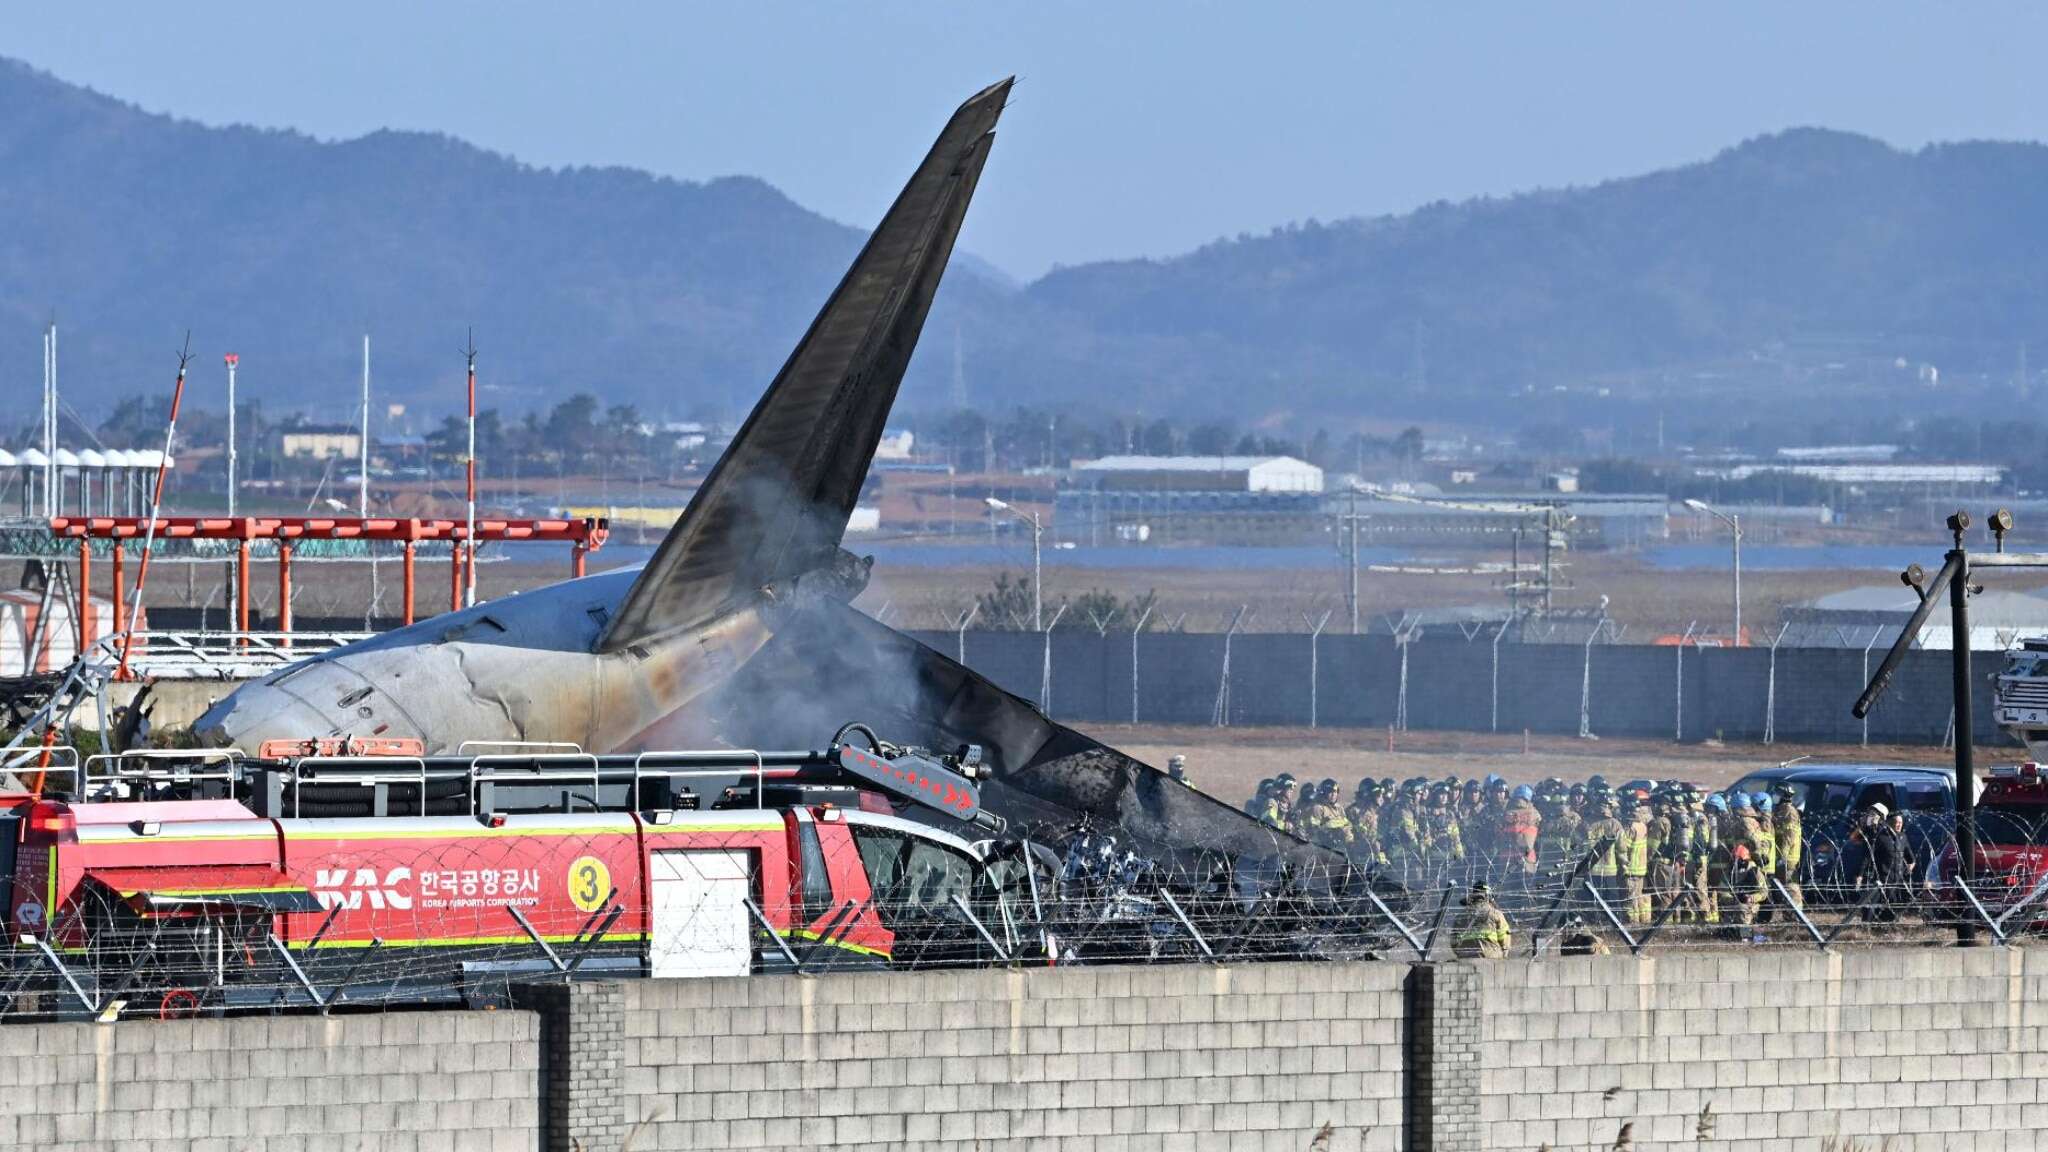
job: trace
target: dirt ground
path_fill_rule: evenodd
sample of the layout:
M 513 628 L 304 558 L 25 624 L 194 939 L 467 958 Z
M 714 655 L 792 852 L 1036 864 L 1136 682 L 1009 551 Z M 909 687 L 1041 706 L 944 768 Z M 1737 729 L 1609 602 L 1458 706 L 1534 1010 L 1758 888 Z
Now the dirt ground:
M 1330 566 L 1275 570 L 1094 569 L 1062 566 L 1053 553 L 1045 570 L 1046 609 L 1093 590 L 1128 598 L 1154 592 L 1159 604 L 1153 620 L 1191 631 L 1222 631 L 1240 606 L 1248 607 L 1248 631 L 1299 632 L 1328 611 L 1330 632 L 1344 631 L 1344 570 L 1332 559 Z M 1728 574 L 1717 570 L 1654 570 L 1627 553 L 1576 555 L 1567 574 L 1573 586 L 1556 594 L 1558 607 L 1591 607 L 1604 598 L 1625 642 L 1643 642 L 1696 625 L 1704 631 L 1725 632 L 1730 611 Z M 878 566 L 858 606 L 895 627 L 948 631 L 1002 571 L 1014 576 L 1029 572 L 1028 548 L 1012 568 Z M 1499 575 L 1365 571 L 1360 574 L 1360 623 L 1369 631 L 1382 631 L 1405 610 L 1508 603 Z M 1753 642 L 1773 632 L 1785 606 L 1860 585 L 1897 583 L 1890 571 L 1838 570 L 1744 572 L 1744 621 Z M 302 616 L 359 614 L 371 591 L 367 564 L 302 562 L 294 566 L 295 610 Z M 227 566 L 167 564 L 152 572 L 150 604 L 222 604 Z M 568 569 L 566 546 L 558 562 L 505 561 L 479 565 L 479 597 L 486 599 L 560 580 Z M 443 560 L 420 563 L 420 611 L 426 615 L 447 604 L 447 565 Z M 252 601 L 267 614 L 275 601 L 274 565 L 259 561 L 252 575 Z M 395 614 L 399 601 L 397 564 L 382 565 L 381 610 Z M 2048 576 L 2000 574 L 1998 586 L 2021 591 L 2048 583 Z M 590 558 L 593 572 L 623 561 L 623 554 L 600 552 Z M 95 565 L 95 583 L 105 595 L 108 564 Z M 1456 559 L 1465 564 L 1499 558 L 1472 552 Z
M 1569 737 L 1531 737 L 1525 749 L 1522 736 L 1416 731 L 1394 733 L 1390 752 L 1386 730 L 1238 728 L 1088 725 L 1087 733 L 1159 767 L 1175 752 L 1187 756 L 1189 773 L 1198 787 L 1235 803 L 1250 795 L 1259 780 L 1286 770 L 1301 778 L 1334 777 L 1347 796 L 1360 776 L 1391 777 L 1499 774 L 1514 783 L 1532 783 L 1553 775 L 1575 782 L 1598 772 L 1616 783 L 1629 778 L 1684 779 L 1714 788 L 1730 784 L 1751 771 L 1803 756 L 1817 763 L 1889 763 L 1945 766 L 1953 762 L 1943 749 L 1922 747 L 1729 744 L 1724 746 L 1636 740 L 1580 740 Z M 2009 750 L 1980 748 L 1979 764 L 1991 764 Z

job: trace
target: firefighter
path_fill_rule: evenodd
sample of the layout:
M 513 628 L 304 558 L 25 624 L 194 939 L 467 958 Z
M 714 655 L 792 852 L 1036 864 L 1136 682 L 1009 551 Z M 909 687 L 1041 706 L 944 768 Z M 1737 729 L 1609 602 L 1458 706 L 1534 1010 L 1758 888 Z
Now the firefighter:
M 1634 924 L 1648 924 L 1651 918 L 1651 907 L 1647 887 L 1650 859 L 1650 833 L 1646 816 L 1648 811 L 1647 794 L 1637 791 L 1627 819 L 1622 822 L 1623 833 L 1616 846 L 1622 876 L 1627 919 Z
M 1728 886 L 1729 864 L 1725 835 L 1730 815 L 1726 798 L 1718 793 L 1704 796 L 1701 801 L 1699 826 L 1695 833 L 1695 854 L 1704 852 L 1706 861 L 1697 884 L 1701 920 L 1708 924 L 1720 924 Z
M 1310 783 L 1303 783 L 1294 789 L 1292 802 L 1288 810 L 1286 818 L 1288 831 L 1299 838 L 1308 839 L 1310 832 L 1310 821 L 1309 810 L 1317 801 L 1317 787 Z
M 1527 784 L 1515 788 L 1501 815 L 1497 840 L 1501 846 L 1507 875 L 1519 885 L 1527 887 L 1536 873 L 1539 855 L 1538 849 L 1543 818 L 1534 801 L 1535 791 Z
M 1453 953 L 1459 958 L 1505 959 L 1512 946 L 1512 930 L 1507 917 L 1492 900 L 1489 885 L 1483 880 L 1472 885 L 1453 932 Z
M 1377 783 L 1369 777 L 1360 781 L 1355 793 L 1355 800 L 1346 813 L 1350 829 L 1347 854 L 1355 863 L 1368 868 L 1385 867 L 1387 860 L 1381 846 L 1380 830 L 1381 798 Z
M 1340 851 L 1348 848 L 1350 827 L 1335 799 L 1336 782 L 1332 779 L 1326 779 L 1313 790 L 1311 800 L 1302 808 L 1301 827 L 1298 833 L 1313 843 Z
M 1267 822 L 1277 830 L 1291 831 L 1290 823 L 1296 800 L 1296 783 L 1290 774 L 1283 773 L 1276 781 L 1271 801 Z
M 1687 845 L 1683 882 L 1686 889 L 1684 908 L 1690 921 L 1717 924 L 1718 914 L 1710 886 L 1710 876 L 1716 845 L 1714 814 L 1708 809 L 1705 794 L 1697 787 L 1688 783 L 1682 796 L 1687 828 Z
M 1390 868 L 1397 868 L 1405 877 L 1421 868 L 1426 854 L 1427 838 L 1425 834 L 1423 803 L 1423 784 L 1419 777 L 1405 781 L 1389 812 L 1384 815 L 1381 822 L 1383 850 Z
M 1476 827 L 1476 832 L 1468 835 L 1468 849 L 1475 855 L 1484 857 L 1494 870 L 1505 873 L 1516 871 L 1510 866 L 1516 849 L 1508 837 L 1507 819 L 1511 801 L 1510 785 L 1498 774 L 1490 774 L 1486 779 L 1479 807 L 1467 828 Z
M 1623 900 L 1620 876 L 1620 847 L 1626 831 L 1616 815 L 1617 807 L 1611 796 L 1590 800 L 1592 811 L 1597 818 L 1586 828 L 1586 840 L 1591 847 L 1593 854 L 1588 873 L 1590 883 L 1611 910 L 1619 914 Z
M 1649 887 L 1652 913 L 1656 918 L 1675 915 L 1681 892 L 1683 865 L 1688 836 L 1676 791 L 1664 787 L 1653 799 L 1653 815 L 1648 825 L 1650 860 Z
M 1446 871 L 1463 863 L 1466 858 L 1463 830 L 1456 807 L 1458 794 L 1449 784 L 1439 784 L 1430 793 L 1429 818 L 1425 826 L 1427 837 L 1427 858 L 1431 866 L 1438 871 Z
M 1746 928 L 1753 926 L 1768 889 L 1768 879 L 1774 859 L 1763 855 L 1767 851 L 1774 853 L 1774 839 L 1767 835 L 1756 818 L 1754 801 L 1747 793 L 1736 792 L 1729 803 L 1734 834 L 1730 839 L 1730 892 L 1736 908 L 1736 923 Z M 1763 846 L 1768 842 L 1773 846 L 1770 850 Z
M 1175 754 L 1169 758 L 1168 767 L 1168 774 L 1172 779 L 1185 785 L 1192 786 L 1188 780 L 1186 772 L 1186 756 L 1179 754 Z
M 1560 940 L 1560 953 L 1565 956 L 1610 955 L 1611 949 L 1583 917 L 1575 915 L 1562 928 Z
M 1757 891 L 1753 894 L 1758 907 L 1757 923 L 1765 923 L 1772 919 L 1772 882 L 1778 876 L 1777 841 L 1774 825 L 1774 800 L 1768 793 L 1760 792 L 1752 795 L 1752 819 L 1755 826 L 1753 834 L 1757 842 L 1754 850 L 1759 868 Z
M 1777 802 L 1773 809 L 1773 830 L 1776 843 L 1777 876 L 1783 886 L 1793 908 L 1803 910 L 1803 894 L 1799 881 L 1799 872 L 1803 859 L 1803 832 L 1801 812 L 1797 806 L 1797 789 L 1790 781 L 1780 781 L 1775 789 Z
M 1585 821 L 1573 799 L 1573 790 L 1565 787 L 1562 781 L 1553 777 L 1539 790 L 1538 797 L 1542 820 L 1538 849 L 1540 859 L 1547 865 L 1575 863 L 1577 858 L 1584 850 L 1584 835 Z M 1578 788 L 1577 794 L 1583 801 L 1583 788 Z

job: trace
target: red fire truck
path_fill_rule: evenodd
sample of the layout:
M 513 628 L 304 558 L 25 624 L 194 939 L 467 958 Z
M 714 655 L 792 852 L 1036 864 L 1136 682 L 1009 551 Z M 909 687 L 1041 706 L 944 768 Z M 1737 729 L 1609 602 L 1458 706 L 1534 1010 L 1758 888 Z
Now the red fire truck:
M 650 754 L 621 758 L 557 752 L 452 757 L 315 755 L 166 766 L 164 761 L 107 762 L 68 799 L 17 797 L 0 805 L 16 824 L 7 911 L 18 954 L 39 961 L 95 1008 L 118 992 L 167 1007 L 236 1003 L 237 989 L 295 987 L 315 1002 L 447 992 L 477 996 L 524 973 L 608 969 L 670 978 L 837 966 L 961 963 L 1018 948 L 1037 881 L 1019 861 L 898 811 L 936 812 L 965 830 L 997 823 L 980 811 L 973 750 L 942 758 L 882 743 L 864 749 L 837 740 L 823 752 Z

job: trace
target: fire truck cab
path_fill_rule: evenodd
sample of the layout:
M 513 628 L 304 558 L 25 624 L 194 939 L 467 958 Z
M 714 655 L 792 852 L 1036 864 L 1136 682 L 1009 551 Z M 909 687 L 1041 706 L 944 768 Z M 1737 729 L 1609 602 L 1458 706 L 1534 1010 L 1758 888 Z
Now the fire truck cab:
M 2048 873 L 2048 771 L 2036 762 L 1995 766 L 1989 771 L 1975 804 L 1976 866 L 1972 890 L 1987 909 L 1995 913 L 2028 898 Z M 1942 876 L 1955 876 L 1955 848 L 1951 845 L 1942 859 Z M 2048 917 L 2048 908 L 2037 897 L 2032 905 L 2035 918 Z
M 234 760 L 217 772 L 185 772 L 182 788 L 160 761 L 90 773 L 72 798 L 17 796 L 4 809 L 15 828 L 6 909 L 17 960 L 44 961 L 105 986 L 122 982 L 200 1004 L 232 1002 L 237 985 L 372 988 L 463 993 L 526 973 L 597 972 L 689 977 L 858 966 L 922 966 L 971 962 L 1017 949 L 1033 916 L 1032 880 L 1016 862 L 990 864 L 968 839 L 897 813 L 922 809 L 974 827 L 997 823 L 980 812 L 971 755 L 940 758 L 876 743 L 867 750 L 836 742 L 821 753 L 660 753 L 628 758 L 557 754 L 446 759 L 315 755 L 274 761 Z

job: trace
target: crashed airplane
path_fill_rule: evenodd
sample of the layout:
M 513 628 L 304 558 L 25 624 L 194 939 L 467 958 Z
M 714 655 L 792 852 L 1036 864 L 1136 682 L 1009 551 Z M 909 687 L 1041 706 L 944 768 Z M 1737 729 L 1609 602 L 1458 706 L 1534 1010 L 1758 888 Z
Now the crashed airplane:
M 200 736 L 214 744 L 254 748 L 266 740 L 338 736 L 417 737 L 431 754 L 456 752 L 462 742 L 559 742 L 599 753 L 720 744 L 744 748 L 798 746 L 852 718 L 934 749 L 979 744 L 990 776 L 986 807 L 1028 825 L 1100 821 L 1169 854 L 1213 851 L 1300 863 L 1331 858 L 1062 725 L 954 661 L 850 608 L 872 563 L 841 548 L 843 533 L 991 147 L 1012 81 L 1006 80 L 974 95 L 956 111 L 686 510 L 646 566 L 576 579 L 476 605 L 316 656 L 235 691 L 199 719 Z

